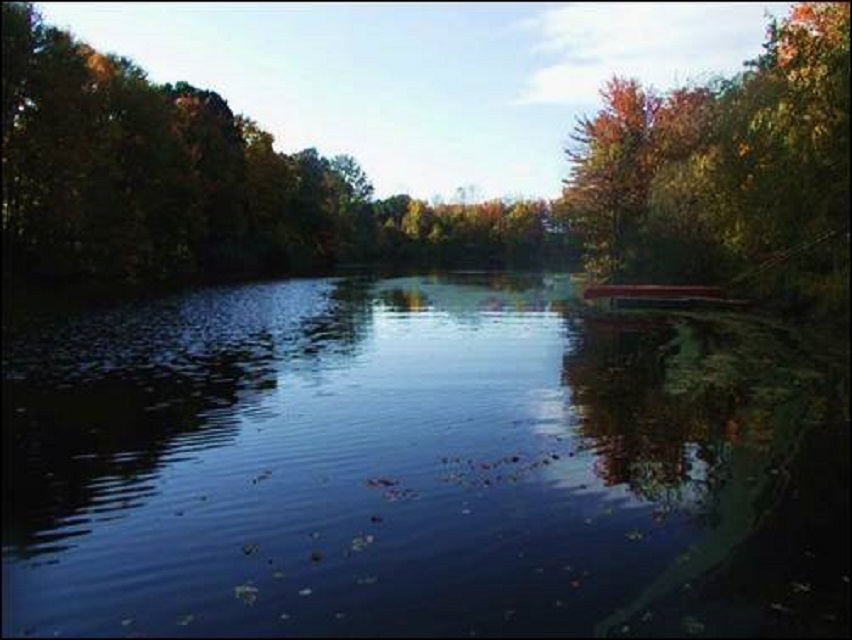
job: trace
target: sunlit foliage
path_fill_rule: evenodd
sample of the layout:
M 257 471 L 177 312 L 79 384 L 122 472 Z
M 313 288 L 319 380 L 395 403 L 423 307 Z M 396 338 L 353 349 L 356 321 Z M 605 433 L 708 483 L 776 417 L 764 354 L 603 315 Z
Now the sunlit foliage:
M 790 310 L 819 309 L 848 316 L 849 266 L 849 5 L 845 3 L 803 3 L 795 6 L 788 17 L 770 25 L 763 54 L 735 78 L 717 80 L 704 87 L 679 88 L 663 96 L 642 88 L 637 81 L 614 78 L 603 91 L 604 108 L 593 118 L 580 120 L 567 156 L 574 166 L 557 209 L 584 242 L 586 270 L 596 278 L 615 281 L 712 282 L 727 284 L 751 297 L 764 297 Z

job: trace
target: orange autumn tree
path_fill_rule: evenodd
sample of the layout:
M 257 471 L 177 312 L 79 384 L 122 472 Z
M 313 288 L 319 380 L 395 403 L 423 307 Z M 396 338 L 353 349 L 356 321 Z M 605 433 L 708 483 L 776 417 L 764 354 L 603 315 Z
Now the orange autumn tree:
M 719 214 L 730 231 L 724 241 L 729 251 L 747 265 L 759 267 L 743 281 L 753 292 L 784 301 L 790 308 L 822 307 L 827 313 L 848 312 L 849 268 L 849 98 L 850 92 L 849 5 L 844 3 L 803 3 L 795 6 L 788 17 L 770 27 L 764 54 L 720 98 L 718 123 L 719 153 L 714 171 Z
M 592 275 L 600 279 L 618 280 L 628 273 L 630 265 L 637 257 L 635 249 L 641 224 L 647 213 L 647 198 L 652 170 L 651 133 L 660 102 L 657 96 L 642 89 L 637 80 L 613 77 L 601 92 L 605 107 L 592 119 L 581 118 L 571 139 L 576 144 L 565 151 L 573 166 L 563 194 L 562 209 L 566 212 L 572 231 L 583 238 L 587 268 Z

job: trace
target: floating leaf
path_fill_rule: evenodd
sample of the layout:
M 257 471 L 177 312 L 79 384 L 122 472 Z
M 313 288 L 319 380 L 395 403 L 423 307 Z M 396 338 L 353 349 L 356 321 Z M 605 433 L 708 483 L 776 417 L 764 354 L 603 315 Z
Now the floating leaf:
M 393 478 L 383 477 L 379 477 L 375 478 L 372 478 L 367 481 L 367 486 L 374 488 L 378 488 L 389 487 L 394 486 L 399 484 L 399 480 Z
M 308 588 L 306 588 L 299 590 L 298 593 L 301 596 L 309 596 L 313 593 L 312 589 Z
M 363 536 L 358 536 L 352 539 L 352 551 L 359 552 L 363 551 L 365 548 L 374 542 L 374 537 L 371 535 L 367 535 Z
M 357 584 L 362 585 L 372 585 L 378 583 L 378 578 L 375 576 L 363 576 L 356 579 Z
M 251 483 L 256 484 L 270 478 L 272 474 L 272 470 L 264 470 L 264 471 L 254 478 Z
M 252 606 L 256 600 L 259 590 L 248 582 L 246 584 L 235 587 L 235 597 L 242 600 L 248 606 Z
M 695 617 L 691 616 L 687 616 L 682 619 L 681 623 L 684 630 L 687 634 L 693 635 L 702 634 L 705 630 L 705 625 Z
M 246 555 L 250 555 L 254 553 L 258 550 L 258 545 L 253 543 L 251 543 L 242 545 L 242 552 Z
M 276 579 L 282 579 L 284 576 L 284 572 L 280 571 L 276 571 L 271 575 Z
M 121 625 L 126 627 L 127 626 L 131 625 L 134 621 L 132 618 L 127 618 L 129 619 L 124 619 L 121 621 Z
M 644 539 L 644 534 L 638 530 L 633 530 L 626 533 L 625 535 L 629 540 L 636 541 Z
M 178 620 L 177 624 L 181 626 L 188 626 L 194 619 L 194 615 L 190 614 L 184 616 Z
M 792 590 L 796 593 L 809 593 L 813 591 L 812 586 L 808 583 L 802 583 L 793 581 L 791 584 Z
M 793 613 L 793 610 L 779 603 L 771 603 L 770 608 L 775 611 L 788 615 Z

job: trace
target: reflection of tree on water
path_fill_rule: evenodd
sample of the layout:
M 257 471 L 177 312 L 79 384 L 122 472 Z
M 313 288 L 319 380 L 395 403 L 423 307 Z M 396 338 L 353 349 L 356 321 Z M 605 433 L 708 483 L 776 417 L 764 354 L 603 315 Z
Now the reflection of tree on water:
M 392 311 L 415 312 L 432 310 L 451 313 L 457 318 L 465 318 L 478 323 L 481 312 L 569 311 L 573 302 L 577 302 L 576 288 L 567 274 L 502 273 L 480 272 L 442 272 L 425 276 L 394 278 L 379 282 L 374 292 L 377 299 Z
M 671 504 L 685 500 L 694 501 L 706 492 L 724 455 L 723 428 L 729 413 L 729 399 L 723 395 L 696 399 L 673 398 L 664 388 L 667 358 L 674 333 L 670 324 L 660 317 L 593 317 L 578 321 L 579 345 L 564 357 L 563 383 L 572 388 L 572 399 L 580 414 L 579 434 L 585 438 L 585 446 L 593 448 L 598 457 L 595 466 L 596 473 L 609 485 L 625 484 L 639 497 Z
M 771 328 L 753 319 L 704 314 L 657 323 L 652 317 L 627 320 L 629 316 L 585 320 L 581 330 L 585 336 L 577 350 L 566 356 L 564 378 L 582 412 L 580 431 L 599 455 L 598 473 L 610 483 L 626 483 L 637 495 L 658 501 L 662 496 L 683 498 L 683 487 L 696 489 L 690 493 L 707 531 L 697 546 L 676 560 L 645 592 L 599 625 L 599 633 L 607 634 L 626 627 L 644 635 L 682 635 L 682 608 L 666 628 L 660 613 L 661 600 L 676 600 L 686 584 L 710 597 L 697 583 L 713 575 L 727 576 L 717 584 L 717 599 L 746 584 L 762 587 L 738 595 L 738 607 L 758 607 L 758 614 L 749 614 L 752 626 L 731 627 L 750 634 L 766 612 L 789 616 L 804 614 L 779 600 L 782 592 L 789 596 L 792 572 L 773 569 L 776 564 L 794 563 L 793 547 L 802 555 L 801 532 L 811 531 L 809 546 L 826 550 L 820 562 L 813 561 L 809 573 L 814 576 L 830 571 L 836 594 L 843 571 L 848 576 L 848 554 L 840 553 L 837 529 L 814 527 L 813 504 L 817 493 L 808 488 L 819 482 L 825 491 L 837 492 L 839 488 L 817 473 L 797 476 L 806 486 L 790 487 L 791 470 L 809 464 L 802 457 L 813 455 L 813 445 L 839 416 L 847 423 L 841 426 L 848 431 L 848 398 L 837 400 L 837 368 L 817 359 L 808 343 L 799 343 L 790 333 Z M 832 503 L 843 540 L 848 540 L 848 491 L 839 503 Z M 825 469 L 845 469 L 848 478 L 848 449 L 837 449 L 825 460 Z M 761 548 L 764 565 L 744 561 L 737 549 Z M 833 619 L 848 632 L 848 606 Z M 696 482 L 695 460 L 702 460 L 705 477 Z M 813 585 L 802 577 L 792 581 L 805 591 Z M 657 623 L 646 615 L 650 607 L 657 612 Z M 729 590 L 720 595 L 718 584 L 726 584 Z M 690 600 L 696 609 L 702 600 L 697 596 Z M 811 495 L 800 504 L 793 496 Z
M 318 366 L 327 357 L 350 353 L 365 336 L 369 326 L 367 286 L 342 280 L 330 295 L 330 303 L 318 315 L 307 317 L 286 332 L 274 328 L 274 321 L 238 335 L 229 332 L 227 344 L 207 344 L 201 352 L 196 346 L 164 340 L 143 345 L 151 359 L 125 357 L 119 366 L 106 366 L 126 344 L 145 343 L 145 335 L 130 335 L 147 327 L 137 318 L 147 310 L 136 309 L 123 321 L 125 343 L 100 342 L 98 350 L 86 350 L 86 341 L 64 346 L 92 365 L 69 376 L 68 361 L 45 361 L 39 370 L 25 361 L 29 353 L 50 352 L 56 335 L 68 336 L 59 323 L 56 331 L 14 337 L 27 344 L 4 343 L 3 418 L 3 549 L 26 557 L 60 551 L 70 545 L 73 537 L 89 533 L 92 521 L 121 517 L 121 512 L 140 505 L 156 493 L 155 481 L 165 465 L 200 449 L 230 445 L 239 431 L 238 414 L 259 408 L 265 395 L 276 388 L 280 367 Z M 88 330 L 97 334 L 99 318 L 95 315 Z M 227 316 L 231 321 L 240 314 L 240 308 Z M 16 367 L 16 356 L 25 366 Z M 156 335 L 171 335 L 171 329 Z M 169 315 L 167 323 L 178 321 Z
M 238 423 L 232 418 L 210 423 L 206 414 L 235 405 L 245 366 L 236 355 L 219 353 L 219 362 L 200 365 L 192 375 L 182 375 L 168 370 L 150 371 L 146 380 L 132 380 L 132 372 L 115 373 L 58 388 L 26 381 L 3 381 L 3 461 L 5 478 L 3 499 L 4 545 L 14 545 L 25 555 L 59 551 L 67 547 L 59 541 L 87 532 L 90 519 L 111 519 L 120 511 L 137 506 L 154 493 L 153 482 L 163 464 L 163 457 L 176 448 L 175 442 L 188 434 L 201 433 L 203 446 L 220 446 L 234 439 Z M 243 393 L 243 402 L 252 400 Z M 263 393 L 262 385 L 253 392 Z
M 370 296 L 374 279 L 369 277 L 351 277 L 338 280 L 329 295 L 330 305 L 325 312 L 304 321 L 300 333 L 308 343 L 301 352 L 307 354 L 332 353 L 342 355 L 351 356 L 368 335 L 372 324 L 372 301 Z

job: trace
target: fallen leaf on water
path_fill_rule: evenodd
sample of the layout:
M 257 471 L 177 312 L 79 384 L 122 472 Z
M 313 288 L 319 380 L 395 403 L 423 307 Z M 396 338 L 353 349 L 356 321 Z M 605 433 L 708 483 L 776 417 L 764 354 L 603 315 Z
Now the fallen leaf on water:
M 290 618 L 290 615 L 287 613 L 282 613 L 279 617 L 279 619 L 284 620 L 286 620 Z
M 367 486 L 373 488 L 390 487 L 399 484 L 399 480 L 393 478 L 383 477 L 379 477 L 375 478 L 372 478 L 367 481 Z
M 254 553 L 258 550 L 258 545 L 253 543 L 251 543 L 242 545 L 242 552 L 246 555 L 250 555 Z
M 362 585 L 372 585 L 378 583 L 378 578 L 375 576 L 363 576 L 356 579 L 357 584 Z
M 312 594 L 313 593 L 312 589 L 308 588 L 305 588 L 300 590 L 299 589 L 298 594 L 301 596 L 308 596 Z
M 626 533 L 625 536 L 630 540 L 636 541 L 643 539 L 644 535 L 641 531 L 633 530 Z
M 682 619 L 681 623 L 684 630 L 687 634 L 694 635 L 703 633 L 705 629 L 705 625 L 695 617 L 691 616 L 687 616 Z
M 792 609 L 789 608 L 779 603 L 771 603 L 770 608 L 781 613 L 790 615 L 789 614 L 793 613 Z
M 194 619 L 194 615 L 190 614 L 184 616 L 178 620 L 177 624 L 181 626 L 188 626 Z
M 352 551 L 359 552 L 363 551 L 365 548 L 374 542 L 374 537 L 371 535 L 366 535 L 364 536 L 358 536 L 353 538 L 351 547 Z
M 121 625 L 126 627 L 127 626 L 131 625 L 133 623 L 133 619 L 129 618 L 121 621 Z
M 271 575 L 276 579 L 281 579 L 284 577 L 284 573 L 281 571 L 276 571 Z
M 235 597 L 242 600 L 248 606 L 252 606 L 256 600 L 259 590 L 248 582 L 246 584 L 235 587 Z
M 802 583 L 793 581 L 791 584 L 792 590 L 796 593 L 808 593 L 812 592 L 812 586 L 808 583 Z

